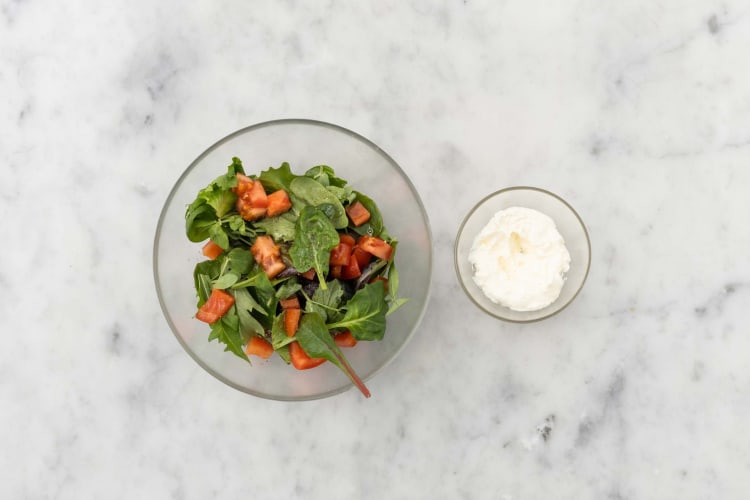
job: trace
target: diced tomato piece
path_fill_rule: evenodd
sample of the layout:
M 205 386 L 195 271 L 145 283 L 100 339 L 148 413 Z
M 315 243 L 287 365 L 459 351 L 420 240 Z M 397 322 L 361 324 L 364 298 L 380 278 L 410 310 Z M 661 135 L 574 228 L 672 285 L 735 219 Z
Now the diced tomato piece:
M 210 324 L 214 323 L 227 313 L 235 302 L 234 297 L 223 290 L 213 289 L 211 294 L 208 299 L 199 310 L 195 317 L 199 320 Z
M 310 358 L 297 341 L 289 343 L 289 347 L 291 362 L 294 367 L 299 370 L 303 370 L 313 368 L 325 362 L 326 358 Z
M 355 201 L 355 202 L 346 207 L 346 212 L 353 224 L 358 227 L 370 220 L 371 215 L 369 211 L 359 201 Z
M 300 273 L 300 275 L 309 280 L 313 280 L 315 277 L 316 273 L 314 268 L 311 268 L 311 269 L 303 273 Z
M 267 208 L 269 204 L 267 196 L 261 182 L 259 181 L 255 181 L 247 195 L 247 196 L 252 207 L 257 208 Z
M 354 237 L 348 234 L 340 234 L 339 237 L 340 242 L 348 244 L 353 247 L 356 245 L 356 241 Z
M 286 268 L 280 256 L 280 250 L 271 237 L 267 235 L 263 235 L 257 237 L 251 248 L 251 252 L 255 260 L 265 271 L 269 279 L 273 278 Z
M 236 209 L 240 214 L 243 219 L 250 221 L 256 220 L 265 216 L 268 205 L 268 200 L 263 187 L 260 181 L 254 181 L 248 177 L 241 174 L 237 174 L 238 184 L 236 191 L 238 195 L 236 205 Z
M 352 254 L 353 246 L 348 243 L 341 241 L 337 246 L 333 248 L 330 254 L 329 263 L 332 265 L 346 266 L 348 264 Z
M 363 250 L 377 257 L 387 261 L 390 260 L 392 253 L 392 246 L 383 240 L 377 237 L 366 235 L 362 235 L 356 244 Z
M 357 278 L 361 275 L 361 271 L 358 264 L 357 259 L 351 258 L 348 265 L 342 267 L 341 275 L 341 279 L 345 279 L 345 280 Z
M 386 293 L 388 290 L 388 279 L 382 276 L 378 276 L 369 281 L 371 282 L 370 283 L 381 281 L 383 282 Z
M 257 220 L 265 216 L 267 209 L 263 208 L 253 207 L 250 202 L 246 192 L 244 195 L 238 197 L 236 204 L 236 209 L 243 219 L 247 221 L 252 221 Z
M 246 354 L 251 355 L 255 355 L 262 358 L 267 359 L 273 354 L 274 350 L 272 345 L 266 340 L 257 336 L 253 336 L 248 342 L 245 349 Z
M 287 336 L 291 337 L 295 335 L 298 329 L 301 316 L 302 312 L 299 308 L 294 308 L 290 309 L 286 309 L 284 313 L 284 323 L 285 329 Z
M 213 242 L 214 241 L 209 240 L 202 248 L 202 254 L 211 260 L 216 259 L 224 250 L 220 246 Z
M 352 347 L 357 344 L 357 340 L 353 336 L 349 330 L 344 332 L 340 333 L 334 335 L 334 343 L 340 347 Z
M 257 263 L 261 263 L 264 258 L 271 257 L 280 257 L 280 251 L 278 246 L 277 246 L 270 235 L 259 235 L 251 247 L 251 252 Z
M 372 255 L 370 253 L 366 252 L 357 246 L 353 250 L 352 257 L 357 260 L 360 269 L 364 269 L 368 265 L 372 259 Z
M 339 279 L 341 278 L 342 272 L 342 266 L 337 266 L 333 265 L 335 266 L 330 266 L 329 270 L 329 274 L 332 278 Z
M 238 183 L 237 187 L 233 190 L 240 196 L 249 191 L 254 181 L 250 178 L 242 174 L 238 173 L 236 175 Z
M 286 299 L 280 301 L 280 304 L 283 310 L 292 309 L 300 309 L 300 304 L 298 299 L 296 295 L 294 295 Z
M 268 278 L 272 279 L 284 270 L 286 269 L 286 266 L 281 259 L 274 261 L 267 266 L 264 266 L 264 269 Z
M 268 205 L 267 210 L 267 217 L 273 217 L 279 215 L 289 210 L 292 206 L 287 193 L 283 190 L 279 190 L 267 196 Z

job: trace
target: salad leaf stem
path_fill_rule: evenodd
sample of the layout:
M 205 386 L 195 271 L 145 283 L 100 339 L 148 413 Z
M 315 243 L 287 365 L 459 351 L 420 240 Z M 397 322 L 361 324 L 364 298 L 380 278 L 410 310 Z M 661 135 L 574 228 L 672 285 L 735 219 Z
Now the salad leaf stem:
M 301 347 L 310 357 L 317 358 L 325 358 L 341 369 L 359 389 L 367 399 L 371 394 L 360 378 L 353 369 L 339 348 L 334 341 L 321 317 L 314 312 L 303 315 L 296 337 Z

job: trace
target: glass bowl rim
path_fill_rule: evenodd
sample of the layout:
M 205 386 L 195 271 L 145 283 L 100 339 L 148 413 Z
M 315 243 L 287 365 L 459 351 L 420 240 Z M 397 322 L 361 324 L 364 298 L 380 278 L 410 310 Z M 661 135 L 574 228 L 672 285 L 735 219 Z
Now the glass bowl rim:
M 454 243 L 454 267 L 458 281 L 465 294 L 475 306 L 491 316 L 500 320 L 512 323 L 523 324 L 536 322 L 552 317 L 567 308 L 575 299 L 583 288 L 589 274 L 591 263 L 591 246 L 589 233 L 583 220 L 574 208 L 564 199 L 560 196 L 547 190 L 538 187 L 521 185 L 504 188 L 490 193 L 477 202 L 466 215 L 460 225 Z M 587 259 L 585 272 L 582 280 L 576 291 L 566 303 L 549 313 L 537 318 L 527 319 L 513 319 L 502 316 L 482 306 L 468 289 L 459 270 L 458 246 L 463 234 L 466 223 L 479 208 L 491 199 L 511 191 L 534 191 L 555 198 L 570 210 L 578 221 L 584 233 L 587 247 Z
M 158 260 L 159 242 L 167 207 L 169 207 L 183 181 L 206 156 L 225 143 L 237 137 L 258 129 L 279 125 L 307 125 L 323 127 L 345 134 L 371 148 L 386 160 L 401 176 L 415 196 L 418 206 L 426 224 L 426 229 L 429 245 L 428 275 L 424 303 L 412 328 L 402 343 L 389 357 L 386 361 L 366 377 L 362 377 L 363 381 L 370 380 L 393 362 L 412 339 L 423 320 L 432 294 L 432 287 L 434 259 L 433 236 L 429 217 L 420 195 L 410 178 L 396 161 L 378 145 L 369 139 L 345 127 L 324 121 L 304 118 L 280 118 L 256 123 L 239 129 L 225 136 L 212 144 L 193 160 L 173 184 L 162 206 L 154 235 L 152 255 L 152 269 L 157 296 L 163 316 L 172 332 L 184 350 L 204 371 L 225 384 L 241 392 L 264 399 L 287 402 L 309 401 L 328 398 L 346 392 L 354 386 L 346 383 L 339 388 L 307 396 L 280 396 L 253 390 L 229 380 L 206 365 L 201 358 L 192 351 L 178 333 L 162 297 L 162 289 L 159 279 L 159 269 Z

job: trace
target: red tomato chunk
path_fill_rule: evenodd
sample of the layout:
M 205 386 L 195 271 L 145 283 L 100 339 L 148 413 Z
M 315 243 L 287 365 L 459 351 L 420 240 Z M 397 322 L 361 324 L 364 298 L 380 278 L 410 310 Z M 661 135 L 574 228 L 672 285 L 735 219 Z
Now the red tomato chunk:
M 292 207 L 291 203 L 287 193 L 283 190 L 279 190 L 267 196 L 267 202 L 268 200 L 267 215 L 269 217 L 273 217 L 286 212 Z
M 388 261 L 392 254 L 392 248 L 390 244 L 377 237 L 366 235 L 362 235 L 357 242 L 358 247 L 374 256 L 382 259 Z
M 215 260 L 224 250 L 220 246 L 213 242 L 210 239 L 202 249 L 202 254 L 211 260 Z
M 246 354 L 251 355 L 255 355 L 264 359 L 270 358 L 274 351 L 273 346 L 266 340 L 260 337 L 255 336 L 251 338 L 247 345 L 245 350 Z
M 296 369 L 301 370 L 310 369 L 318 366 L 327 360 L 324 358 L 310 358 L 297 341 L 295 341 L 289 344 L 290 350 L 290 356 L 292 364 Z
M 229 294 L 221 290 L 213 289 L 211 294 L 207 301 L 205 302 L 196 315 L 196 319 L 210 324 L 214 323 L 227 313 L 236 300 Z
M 251 248 L 251 252 L 256 262 L 261 265 L 269 279 L 272 279 L 287 267 L 283 262 L 280 255 L 280 250 L 271 237 L 266 235 L 262 235 L 257 237 Z
M 352 222 L 356 227 L 360 226 L 370 220 L 371 215 L 369 211 L 365 208 L 363 204 L 357 201 L 350 205 L 346 208 L 346 212 Z
M 334 335 L 334 342 L 340 347 L 352 347 L 357 344 L 357 340 L 353 336 L 349 330 L 345 332 L 339 333 Z

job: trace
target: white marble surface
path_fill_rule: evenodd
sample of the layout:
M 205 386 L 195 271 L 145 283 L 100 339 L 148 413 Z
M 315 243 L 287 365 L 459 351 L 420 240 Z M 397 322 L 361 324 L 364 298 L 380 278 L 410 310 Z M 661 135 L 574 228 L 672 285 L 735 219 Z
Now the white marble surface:
M 746 316 L 750 299 L 750 6 L 745 0 L 579 1 L 244 2 L 0 0 L 0 216 L 6 244 L 0 264 L 0 323 L 4 341 L 0 359 L 0 499 L 205 498 L 729 499 L 746 498 L 750 471 L 750 333 Z M 225 386 L 201 370 L 181 349 L 162 318 L 153 286 L 151 252 L 157 216 L 175 178 L 209 143 L 242 126 L 279 117 L 309 117 L 344 125 L 377 142 L 401 164 L 422 194 L 434 228 L 435 288 L 421 330 L 394 363 L 369 382 L 371 401 L 354 390 L 326 400 L 293 404 L 256 399 Z M 461 293 L 452 266 L 452 242 L 461 219 L 476 200 L 495 189 L 520 183 L 543 187 L 565 196 L 587 221 L 593 244 L 592 269 L 584 291 L 567 311 L 542 323 L 520 326 L 501 323 L 481 315 Z

